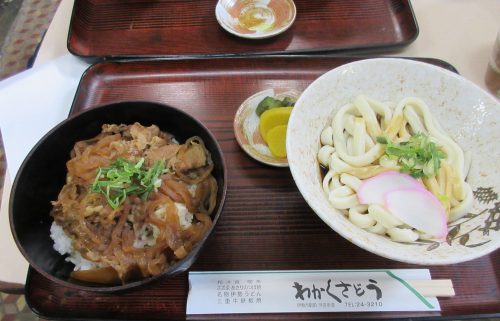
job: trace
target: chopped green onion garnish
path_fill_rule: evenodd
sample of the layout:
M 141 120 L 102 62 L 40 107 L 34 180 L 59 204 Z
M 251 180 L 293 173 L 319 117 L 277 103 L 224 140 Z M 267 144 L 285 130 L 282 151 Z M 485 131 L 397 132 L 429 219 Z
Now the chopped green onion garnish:
M 435 143 L 430 140 L 428 135 L 422 133 L 418 133 L 410 138 L 408 141 L 399 143 L 394 143 L 385 137 L 381 136 L 377 137 L 376 141 L 381 144 L 386 145 L 385 154 L 391 159 L 396 159 L 400 167 L 400 171 L 409 174 L 415 178 L 426 177 L 434 177 L 439 171 L 441 164 L 441 159 L 446 158 L 446 153 L 440 149 Z
M 113 209 L 117 208 L 124 202 L 128 195 L 138 195 L 145 201 L 149 194 L 157 189 L 161 184 L 160 176 L 166 171 L 165 160 L 156 161 L 152 167 L 148 168 L 144 168 L 144 158 L 142 158 L 136 163 L 130 162 L 123 158 L 119 158 L 107 167 L 101 167 L 97 169 L 97 175 L 91 187 L 91 191 L 95 193 L 101 193 L 105 196 L 108 203 Z

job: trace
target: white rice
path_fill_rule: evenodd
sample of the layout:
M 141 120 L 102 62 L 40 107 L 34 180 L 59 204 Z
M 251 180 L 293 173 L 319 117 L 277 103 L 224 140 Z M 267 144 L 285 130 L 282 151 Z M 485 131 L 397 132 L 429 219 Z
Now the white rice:
M 54 242 L 53 248 L 62 255 L 68 254 L 68 256 L 65 260 L 75 265 L 74 271 L 93 269 L 99 267 L 99 265 L 86 259 L 81 256 L 81 254 L 73 249 L 72 242 L 65 232 L 61 226 L 60 226 L 54 221 L 51 226 L 50 231 L 50 235 Z
M 191 212 L 189 212 L 186 206 L 182 203 L 174 202 L 174 203 L 176 207 L 180 225 L 182 230 L 185 230 L 191 226 L 194 216 Z M 164 220 L 166 216 L 166 206 L 159 206 L 154 213 L 157 218 Z
M 84 259 L 79 252 L 74 250 L 71 239 L 59 225 L 54 221 L 51 226 L 50 231 L 50 235 L 54 242 L 53 248 L 62 255 L 69 255 L 65 260 L 75 265 L 74 271 L 94 269 L 101 266 L 97 263 Z M 159 228 L 152 224 L 144 224 L 140 231 L 137 232 L 138 237 L 134 241 L 133 247 L 137 248 L 143 248 L 146 246 L 154 246 L 160 233 Z M 190 213 L 184 204 L 175 202 L 181 228 L 183 230 L 187 229 L 192 223 L 194 215 Z M 160 207 L 154 214 L 159 218 L 164 218 L 166 213 L 166 207 Z M 128 217 L 133 221 L 133 215 Z M 147 229 L 151 229 L 148 233 Z
M 146 246 L 151 247 L 155 245 L 160 232 L 159 228 L 156 225 L 148 223 L 145 223 L 137 232 L 136 238 L 134 241 L 133 247 L 138 248 L 145 248 Z
M 175 205 L 177 209 L 177 212 L 182 230 L 186 230 L 192 224 L 193 218 L 194 215 L 188 211 L 187 207 L 184 204 L 175 202 Z

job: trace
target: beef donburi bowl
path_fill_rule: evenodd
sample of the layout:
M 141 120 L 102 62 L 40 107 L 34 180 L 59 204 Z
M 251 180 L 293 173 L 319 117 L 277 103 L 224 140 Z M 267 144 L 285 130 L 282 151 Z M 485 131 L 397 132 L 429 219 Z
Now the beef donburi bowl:
M 184 112 L 169 106 L 147 102 L 124 102 L 100 107 L 83 112 L 60 123 L 40 140 L 26 157 L 14 181 L 9 211 L 12 231 L 17 245 L 32 267 L 52 281 L 69 287 L 97 291 L 113 291 L 127 289 L 186 271 L 196 259 L 202 247 L 214 229 L 221 212 L 226 192 L 226 175 L 223 156 L 215 138 L 199 121 Z

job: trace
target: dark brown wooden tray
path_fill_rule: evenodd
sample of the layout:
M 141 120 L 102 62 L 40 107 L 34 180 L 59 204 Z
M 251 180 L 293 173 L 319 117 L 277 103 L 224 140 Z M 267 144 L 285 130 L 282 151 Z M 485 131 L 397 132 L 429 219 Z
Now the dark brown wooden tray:
M 321 269 L 423 268 L 419 266 L 396 262 L 366 252 L 339 236 L 317 217 L 304 201 L 295 185 L 288 168 L 277 168 L 264 165 L 250 158 L 238 145 L 233 133 L 233 118 L 240 103 L 254 93 L 268 88 L 281 86 L 302 90 L 322 73 L 357 58 L 313 57 L 286 57 L 242 58 L 105 62 L 93 65 L 83 76 L 71 110 L 72 114 L 103 104 L 128 100 L 148 100 L 172 105 L 188 112 L 203 122 L 212 131 L 222 147 L 228 168 L 228 192 L 224 210 L 214 234 L 192 269 L 193 271 Z M 146 287 L 121 294 L 103 294 L 71 290 L 53 283 L 30 268 L 26 286 L 26 298 L 29 305 L 36 313 L 45 318 L 76 319 L 132 319 L 137 320 L 184 319 L 188 289 L 187 274 Z M 439 299 L 443 310 L 439 313 L 418 313 L 414 312 L 338 314 L 326 313 L 311 314 L 233 315 L 203 316 L 215 319 L 341 319 L 350 318 L 373 319 L 433 317 L 455 318 L 469 316 L 499 315 L 500 297 L 499 285 L 500 251 L 463 264 L 429 267 L 434 278 L 449 278 L 453 280 L 457 295 L 452 298 Z M 438 60 L 420 59 L 453 70 L 453 66 Z
M 75 0 L 68 38 L 68 50 L 76 55 L 89 58 L 106 57 L 185 56 L 205 56 L 243 54 L 284 53 L 299 53 L 325 51 L 356 50 L 399 48 L 412 42 L 418 35 L 418 26 L 409 0 L 295 0 L 297 11 L 296 20 L 291 28 L 279 36 L 262 40 L 252 40 L 239 38 L 228 33 L 218 24 L 215 15 L 216 0 Z

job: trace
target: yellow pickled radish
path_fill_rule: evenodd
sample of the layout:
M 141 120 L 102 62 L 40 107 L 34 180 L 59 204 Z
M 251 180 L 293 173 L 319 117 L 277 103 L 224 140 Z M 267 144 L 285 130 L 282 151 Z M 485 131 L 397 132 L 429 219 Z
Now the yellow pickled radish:
M 286 149 L 286 137 L 287 125 L 278 125 L 269 130 L 267 134 L 268 140 L 268 146 L 272 154 L 276 157 L 284 158 L 287 156 Z
M 268 143 L 268 132 L 273 128 L 277 126 L 284 125 L 288 124 L 288 120 L 292 111 L 293 107 L 277 107 L 270 109 L 266 110 L 260 117 L 259 127 L 260 133 L 265 142 Z

